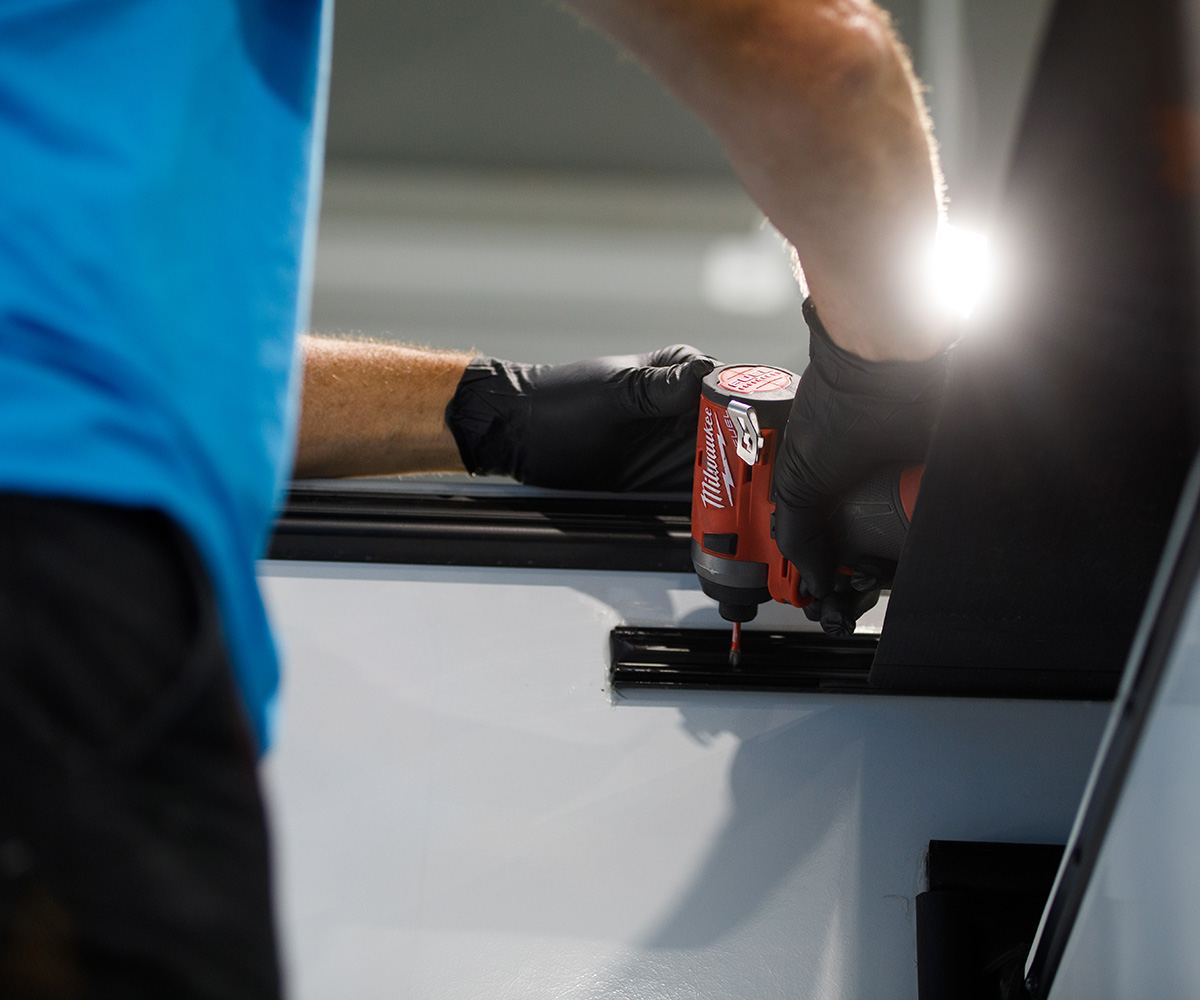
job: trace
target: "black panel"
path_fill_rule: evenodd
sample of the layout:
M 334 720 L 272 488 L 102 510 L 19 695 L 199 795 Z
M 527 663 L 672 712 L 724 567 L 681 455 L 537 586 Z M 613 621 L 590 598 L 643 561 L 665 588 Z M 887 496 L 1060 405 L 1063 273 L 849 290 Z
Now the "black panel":
M 1023 965 L 1062 856 L 1062 846 L 995 843 L 932 841 L 927 856 L 927 891 L 916 898 L 918 970 L 918 993 L 920 1000 L 1007 1000 L 1023 977 Z
M 331 561 L 469 566 L 627 570 L 690 573 L 690 501 L 680 498 L 629 495 L 600 497 L 549 491 L 475 491 L 451 487 L 410 492 L 392 488 L 341 488 L 334 484 L 295 486 L 277 522 L 269 551 L 269 558 Z
M 1190 141 L 1195 115 L 1187 109 L 1176 44 L 1183 33 L 1165 0 L 1133 5 L 1121 0 L 1065 0 L 1055 13 L 1020 135 L 1000 226 L 1004 237 L 997 255 L 1011 265 L 1004 314 L 959 345 L 949 393 L 894 588 L 872 681 L 882 687 L 1072 694 L 1106 697 L 1114 694 L 1194 447 L 1195 322 Z
M 930 891 L 952 890 L 982 893 L 1039 893 L 1044 901 L 1055 878 L 1063 853 L 1063 845 L 938 840 L 930 842 L 926 859 L 926 888 Z

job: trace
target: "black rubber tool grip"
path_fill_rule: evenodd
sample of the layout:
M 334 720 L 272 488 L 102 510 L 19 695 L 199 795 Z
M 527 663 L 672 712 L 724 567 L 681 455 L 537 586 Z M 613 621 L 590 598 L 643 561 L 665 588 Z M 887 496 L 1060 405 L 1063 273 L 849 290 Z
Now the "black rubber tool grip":
M 906 467 L 900 465 L 888 467 L 856 486 L 831 512 L 830 521 L 834 536 L 839 543 L 839 561 L 850 568 L 865 558 L 898 561 L 909 527 L 909 513 L 916 496 L 906 505 L 902 484 L 906 485 Z M 919 483 L 919 470 L 907 470 L 908 475 L 916 475 Z

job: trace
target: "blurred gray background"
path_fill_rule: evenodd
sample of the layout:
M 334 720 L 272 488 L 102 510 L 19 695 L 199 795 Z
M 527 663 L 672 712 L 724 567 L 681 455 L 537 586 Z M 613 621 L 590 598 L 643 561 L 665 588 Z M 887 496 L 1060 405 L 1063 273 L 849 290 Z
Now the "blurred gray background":
M 708 131 L 633 62 L 548 0 L 477 0 L 459 5 L 419 0 L 337 0 L 324 203 L 313 312 L 313 329 L 481 351 L 522 360 L 555 361 L 688 341 L 727 361 L 752 360 L 804 367 L 806 336 L 785 249 L 738 187 Z M 898 0 L 889 7 L 928 91 L 951 194 L 951 220 L 970 229 L 987 230 L 1049 0 Z

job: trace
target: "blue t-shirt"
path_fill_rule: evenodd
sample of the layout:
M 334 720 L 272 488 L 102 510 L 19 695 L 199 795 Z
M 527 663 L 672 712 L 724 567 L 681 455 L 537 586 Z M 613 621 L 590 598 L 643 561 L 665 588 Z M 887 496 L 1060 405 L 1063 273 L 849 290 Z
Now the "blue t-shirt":
M 161 509 L 189 531 L 213 579 L 236 674 L 260 742 L 265 746 L 279 669 L 254 573 L 290 463 L 296 407 L 296 331 L 306 323 L 327 76 L 331 7 L 318 0 L 14 0 L 0 3 L 0 489 Z

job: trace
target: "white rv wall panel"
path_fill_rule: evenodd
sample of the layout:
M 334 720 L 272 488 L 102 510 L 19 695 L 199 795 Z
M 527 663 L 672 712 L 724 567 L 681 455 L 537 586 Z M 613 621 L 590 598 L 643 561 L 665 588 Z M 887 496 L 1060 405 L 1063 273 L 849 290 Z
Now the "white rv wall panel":
M 282 920 L 292 995 L 300 1000 L 547 998 L 557 1000 L 727 998 L 915 998 L 914 896 L 922 889 L 924 851 L 930 838 L 1065 842 L 1107 710 L 1096 704 L 843 695 L 671 692 L 615 696 L 606 685 L 608 631 L 618 623 L 715 625 L 719 619 L 690 576 L 648 574 L 287 563 L 264 563 L 263 581 L 286 651 L 286 679 L 278 743 L 265 767 L 276 832 Z M 778 607 L 764 620 L 806 624 L 796 612 Z
M 1133 997 L 1182 999 L 1200 997 L 1200 591 L 1196 592 L 1129 773 L 1050 994 L 1051 1000 L 1126 1000 Z

